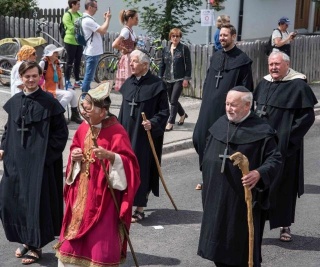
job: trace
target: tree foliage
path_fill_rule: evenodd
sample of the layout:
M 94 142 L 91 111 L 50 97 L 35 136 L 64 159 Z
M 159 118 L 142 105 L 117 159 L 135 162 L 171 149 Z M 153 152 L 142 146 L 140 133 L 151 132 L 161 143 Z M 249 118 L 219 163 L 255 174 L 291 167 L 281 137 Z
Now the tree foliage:
M 199 16 L 200 12 L 199 8 L 202 4 L 203 0 L 133 0 L 122 0 L 126 2 L 128 7 L 138 10 L 139 14 L 140 21 L 139 25 L 144 29 L 148 31 L 148 33 L 154 36 L 161 36 L 161 39 L 168 39 L 168 35 L 171 29 L 176 27 L 181 29 L 182 33 L 189 33 L 195 31 L 190 29 L 194 24 L 199 22 Z M 142 2 L 143 6 L 139 8 L 137 4 Z
M 37 8 L 37 1 L 35 0 L 0 0 L 0 7 L 1 7 L 0 11 L 0 15 L 10 16 L 15 14 L 18 12 L 26 12 L 35 8 L 36 6 Z

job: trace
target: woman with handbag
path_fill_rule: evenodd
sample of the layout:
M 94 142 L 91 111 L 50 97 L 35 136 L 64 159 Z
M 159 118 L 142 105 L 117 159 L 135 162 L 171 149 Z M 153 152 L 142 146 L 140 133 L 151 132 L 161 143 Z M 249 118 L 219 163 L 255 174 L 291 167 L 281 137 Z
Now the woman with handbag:
M 120 10 L 120 21 L 124 26 L 121 31 L 119 35 L 115 40 L 111 46 L 121 52 L 121 57 L 119 61 L 116 76 L 115 86 L 114 90 L 118 91 L 126 79 L 131 76 L 130 57 L 130 53 L 134 50 L 136 42 L 136 36 L 131 27 L 138 25 L 138 15 L 136 10 Z
M 180 42 L 182 35 L 181 30 L 177 28 L 173 28 L 169 33 L 170 44 L 163 49 L 162 58 L 160 65 L 159 72 L 159 76 L 165 79 L 167 86 L 168 97 L 170 104 L 170 116 L 167 123 L 165 131 L 169 131 L 173 130 L 177 113 L 180 115 L 180 119 L 177 125 L 183 125 L 185 120 L 188 116 L 178 100 L 181 94 L 184 87 L 188 87 L 189 83 L 191 79 L 191 71 L 192 67 L 191 62 L 190 51 L 188 47 Z

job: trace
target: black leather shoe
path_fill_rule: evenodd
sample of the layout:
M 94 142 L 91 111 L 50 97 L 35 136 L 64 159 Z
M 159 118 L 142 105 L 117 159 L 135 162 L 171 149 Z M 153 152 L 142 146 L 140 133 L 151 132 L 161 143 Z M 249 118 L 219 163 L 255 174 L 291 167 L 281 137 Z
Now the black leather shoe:
M 180 117 L 180 119 L 178 123 L 178 125 L 183 125 L 186 118 L 188 118 L 188 115 L 185 113 L 184 115 Z

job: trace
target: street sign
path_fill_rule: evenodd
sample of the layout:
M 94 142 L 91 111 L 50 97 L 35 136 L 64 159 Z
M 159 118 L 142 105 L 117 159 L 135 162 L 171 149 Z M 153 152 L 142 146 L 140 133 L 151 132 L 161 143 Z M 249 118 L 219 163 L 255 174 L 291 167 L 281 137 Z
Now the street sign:
M 204 9 L 202 10 L 201 11 L 201 26 L 204 26 L 209 27 L 213 25 L 214 18 L 213 11 L 209 9 Z

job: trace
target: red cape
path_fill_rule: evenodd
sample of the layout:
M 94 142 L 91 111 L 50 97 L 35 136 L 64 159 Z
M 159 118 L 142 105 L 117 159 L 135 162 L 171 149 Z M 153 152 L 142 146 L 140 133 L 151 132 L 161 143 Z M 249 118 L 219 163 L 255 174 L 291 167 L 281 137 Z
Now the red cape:
M 79 174 L 72 185 L 65 185 L 64 195 L 66 207 L 60 239 L 63 243 L 59 250 L 59 254 L 70 257 L 91 259 L 91 261 L 97 261 L 101 263 L 113 262 L 118 261 L 118 251 L 113 252 L 110 243 L 116 248 L 119 241 L 119 215 L 116 209 L 109 189 L 107 183 L 104 172 L 99 160 L 90 164 L 87 196 L 85 209 L 81 219 L 81 224 L 75 236 L 70 240 L 64 240 L 64 234 L 72 218 L 72 208 L 76 200 L 79 183 Z M 133 200 L 140 183 L 139 165 L 130 143 L 129 138 L 125 130 L 119 123 L 115 117 L 111 117 L 102 122 L 102 128 L 98 136 L 97 141 L 98 145 L 104 148 L 120 155 L 122 160 L 127 180 L 127 188 L 123 191 L 114 190 L 120 209 L 120 218 L 125 224 L 129 232 L 131 220 Z M 76 148 L 84 149 L 84 141 L 88 131 L 90 131 L 88 123 L 82 123 L 76 132 L 72 144 L 70 148 L 70 152 Z M 127 241 L 124 237 L 124 241 L 120 244 L 121 248 L 121 258 L 125 257 L 127 249 Z M 94 251 L 96 246 L 88 244 L 89 240 L 94 240 L 102 243 L 99 251 Z M 69 161 L 67 167 L 66 176 L 70 172 L 71 158 L 69 155 Z M 109 161 L 105 160 L 106 169 L 109 170 Z M 86 247 L 86 250 L 82 250 L 82 246 Z M 102 251 L 105 247 L 108 251 Z

